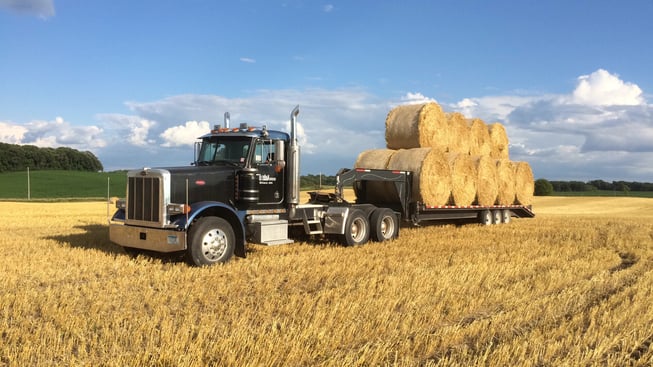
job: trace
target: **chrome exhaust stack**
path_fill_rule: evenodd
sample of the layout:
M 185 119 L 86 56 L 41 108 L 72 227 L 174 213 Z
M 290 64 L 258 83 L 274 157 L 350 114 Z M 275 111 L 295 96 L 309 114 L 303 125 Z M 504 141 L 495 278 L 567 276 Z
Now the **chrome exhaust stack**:
M 288 148 L 288 157 L 287 168 L 288 172 L 287 189 L 287 199 L 289 206 L 289 214 L 291 218 L 295 216 L 295 207 L 300 201 L 299 194 L 300 196 L 300 171 L 299 173 L 300 148 L 297 139 L 297 117 L 299 113 L 299 106 L 296 106 L 292 111 L 290 117 L 291 126 L 290 127 L 290 140 Z
M 224 127 L 226 128 L 230 128 L 230 114 L 229 112 L 225 112 L 224 115 Z

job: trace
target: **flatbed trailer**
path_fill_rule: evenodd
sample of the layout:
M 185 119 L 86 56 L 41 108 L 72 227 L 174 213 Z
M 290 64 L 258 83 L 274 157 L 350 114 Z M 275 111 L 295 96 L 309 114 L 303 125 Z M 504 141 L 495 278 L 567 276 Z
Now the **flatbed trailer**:
M 337 173 L 336 197 L 344 197 L 344 187 L 352 186 L 357 196 L 356 204 L 365 204 L 392 209 L 403 222 L 409 222 L 415 225 L 429 221 L 474 221 L 486 225 L 508 223 L 513 217 L 520 218 L 531 218 L 535 216 L 531 205 L 498 205 L 484 206 L 480 205 L 458 206 L 453 205 L 431 206 L 413 200 L 412 195 L 413 174 L 409 171 L 388 170 L 358 168 L 354 169 L 342 169 Z M 381 183 L 394 188 L 383 201 L 369 194 L 370 183 L 377 184 Z

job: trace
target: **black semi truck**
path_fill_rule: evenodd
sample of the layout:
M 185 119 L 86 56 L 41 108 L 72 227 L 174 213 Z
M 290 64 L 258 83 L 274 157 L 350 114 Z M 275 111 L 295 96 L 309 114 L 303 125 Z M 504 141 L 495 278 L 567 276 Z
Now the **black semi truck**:
M 336 176 L 337 183 L 333 193 L 310 192 L 307 203 L 300 203 L 300 150 L 297 140 L 298 105 L 290 115 L 290 133 L 268 130 L 266 126 L 254 127 L 244 124 L 231 128 L 229 114 L 225 113 L 224 126 L 217 125 L 196 144 L 194 162 L 188 167 L 145 168 L 127 172 L 126 198 L 116 201 L 117 210 L 110 221 L 110 240 L 131 253 L 150 251 L 165 253 L 184 253 L 191 264 L 202 266 L 228 261 L 234 255 L 245 258 L 247 242 L 271 245 L 291 243 L 296 235 L 326 235 L 345 245 L 360 245 L 369 241 L 386 241 L 398 237 L 401 223 L 418 225 L 422 221 L 472 221 L 487 225 L 511 222 L 511 217 L 534 217 L 532 207 L 520 205 L 494 206 L 427 206 L 411 198 L 412 172 L 370 169 L 341 169 Z M 391 195 L 379 202 L 378 195 L 366 195 L 381 182 L 385 187 L 392 186 Z M 356 194 L 355 202 L 346 201 L 343 192 L 345 187 L 353 187 Z

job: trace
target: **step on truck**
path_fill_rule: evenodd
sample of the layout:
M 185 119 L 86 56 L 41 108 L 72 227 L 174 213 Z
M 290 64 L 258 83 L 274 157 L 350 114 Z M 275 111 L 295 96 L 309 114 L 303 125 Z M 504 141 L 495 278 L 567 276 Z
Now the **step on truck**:
M 203 266 L 226 262 L 234 256 L 246 257 L 246 243 L 273 245 L 292 243 L 294 238 L 316 235 L 326 236 L 346 246 L 360 245 L 370 241 L 385 241 L 398 238 L 401 224 L 415 225 L 432 221 L 470 221 L 486 225 L 508 223 L 512 217 L 534 217 L 532 207 L 520 205 L 494 206 L 427 206 L 411 198 L 412 172 L 374 169 L 341 169 L 336 176 L 336 187 L 332 193 L 310 192 L 308 202 L 300 203 L 300 149 L 297 139 L 298 105 L 290 114 L 290 133 L 241 124 L 237 127 L 230 127 L 229 113 L 225 113 L 224 126 L 217 125 L 195 144 L 194 162 L 187 167 L 146 168 L 127 171 L 126 197 L 116 201 L 116 210 L 110 221 L 110 240 L 132 254 L 144 252 L 183 253 L 192 265 Z M 344 189 L 350 187 L 354 189 L 356 200 L 352 202 L 345 200 Z M 384 187 L 383 197 L 372 191 L 380 185 Z

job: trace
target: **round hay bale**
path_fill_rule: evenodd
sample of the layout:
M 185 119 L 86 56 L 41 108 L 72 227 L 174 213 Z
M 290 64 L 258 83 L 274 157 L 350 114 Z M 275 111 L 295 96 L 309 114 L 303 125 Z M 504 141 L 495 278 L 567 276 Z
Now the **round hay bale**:
M 418 201 L 426 205 L 433 206 L 437 206 L 446 205 L 449 201 L 451 194 L 451 184 L 450 171 L 446 156 L 442 152 L 432 148 L 416 148 L 412 149 L 399 150 L 392 156 L 388 165 L 388 169 L 394 170 L 413 171 L 413 189 L 412 191 L 413 201 Z
M 516 203 L 523 205 L 531 205 L 533 200 L 534 192 L 534 180 L 532 170 L 530 166 L 527 162 L 511 162 L 514 174 L 515 189 Z
M 388 114 L 385 122 L 386 126 L 385 135 L 387 148 L 392 149 L 406 149 L 424 147 L 437 147 L 444 150 L 448 142 L 448 131 L 446 127 L 447 122 L 446 117 L 441 108 L 437 103 L 432 102 L 423 104 L 403 105 L 393 108 Z
M 476 191 L 476 199 L 474 203 L 478 205 L 488 206 L 496 204 L 499 189 L 498 186 L 496 161 L 488 156 L 472 156 L 471 158 L 474 163 L 477 172 Z
M 498 194 L 496 204 L 501 205 L 512 205 L 515 201 L 515 184 L 513 168 L 510 161 L 506 160 L 496 160 Z
M 470 150 L 470 130 L 468 126 L 467 121 L 463 114 L 456 112 L 445 114 L 447 118 L 449 134 L 448 151 L 458 153 L 469 154 Z
M 460 206 L 467 206 L 472 204 L 476 197 L 476 192 L 477 172 L 474 163 L 468 154 L 454 153 L 447 153 L 447 159 L 451 174 L 451 199 L 450 204 Z
M 491 148 L 490 157 L 497 159 L 509 159 L 509 143 L 506 131 L 504 126 L 498 122 L 496 123 L 490 124 L 488 128 L 490 137 L 491 144 Z
M 482 119 L 475 118 L 468 121 L 468 125 L 470 130 L 470 155 L 475 156 L 490 156 L 491 150 L 491 140 L 489 131 L 488 127 Z
M 360 153 L 355 163 L 354 164 L 354 168 L 379 169 L 387 169 L 388 164 L 392 156 L 397 150 L 381 149 L 373 149 L 371 150 L 367 150 Z

